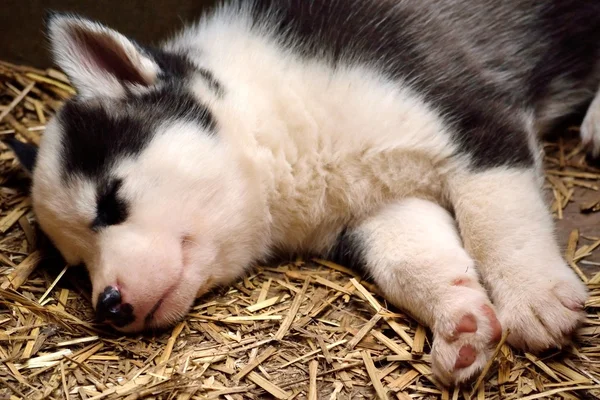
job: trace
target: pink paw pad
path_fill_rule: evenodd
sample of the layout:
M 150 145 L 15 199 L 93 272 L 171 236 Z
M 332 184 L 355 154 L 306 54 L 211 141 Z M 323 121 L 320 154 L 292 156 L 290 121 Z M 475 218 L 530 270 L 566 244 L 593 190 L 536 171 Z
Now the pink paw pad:
M 459 333 L 472 333 L 477 331 L 477 322 L 475 316 L 471 314 L 465 314 L 461 319 L 458 324 L 456 328 L 456 332 Z
M 583 304 L 576 304 L 569 307 L 572 311 L 580 312 L 578 311 L 583 311 L 585 307 Z
M 580 303 L 576 301 L 571 300 L 569 301 L 563 300 L 562 302 L 564 306 L 570 310 L 575 312 L 579 312 L 584 310 L 584 304 Z
M 473 364 L 477 357 L 477 353 L 475 349 L 470 345 L 466 345 L 461 347 L 457 358 L 454 366 L 456 370 L 457 369 L 467 368 Z
M 500 323 L 497 318 L 496 314 L 491 307 L 487 305 L 483 305 L 482 310 L 484 314 L 488 319 L 490 323 L 490 326 L 492 330 L 491 341 L 494 344 L 499 342 L 502 336 L 502 328 Z
M 502 329 L 494 311 L 489 305 L 485 304 L 481 306 L 482 312 L 489 322 L 489 326 L 491 329 L 491 335 L 489 343 L 493 345 L 500 341 L 502 334 Z M 450 338 L 452 342 L 457 340 L 461 334 L 477 332 L 478 326 L 476 317 L 473 314 L 470 313 L 463 315 L 457 325 L 455 330 Z M 456 369 L 466 368 L 472 365 L 477 358 L 478 352 L 473 346 L 467 344 L 460 348 L 454 367 Z
M 461 286 L 465 287 L 474 288 L 477 286 L 477 282 L 472 279 L 473 278 L 467 277 L 460 277 L 452 280 L 451 283 L 452 286 Z
M 452 285 L 455 286 L 466 286 L 470 283 L 470 279 L 468 278 L 457 278 L 452 281 Z

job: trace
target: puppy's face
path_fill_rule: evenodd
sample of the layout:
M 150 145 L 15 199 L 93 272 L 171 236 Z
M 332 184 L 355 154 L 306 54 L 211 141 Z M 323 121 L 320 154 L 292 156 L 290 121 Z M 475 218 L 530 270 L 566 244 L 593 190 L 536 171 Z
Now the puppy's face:
M 246 189 L 235 162 L 218 135 L 219 127 L 207 105 L 186 88 L 186 82 L 194 76 L 194 69 L 186 60 L 173 55 L 154 56 L 119 34 L 99 25 L 73 17 L 53 16 L 49 22 L 50 37 L 58 64 L 67 72 L 78 91 L 78 96 L 67 102 L 47 127 L 40 146 L 33 174 L 32 195 L 35 214 L 41 227 L 70 264 L 85 263 L 93 285 L 93 304 L 99 317 L 123 331 L 136 331 L 169 325 L 186 313 L 199 291 L 204 291 L 227 275 L 223 261 L 223 243 L 243 216 L 247 204 L 244 198 Z M 160 65 L 166 56 L 174 57 L 168 65 L 177 66 L 169 71 Z

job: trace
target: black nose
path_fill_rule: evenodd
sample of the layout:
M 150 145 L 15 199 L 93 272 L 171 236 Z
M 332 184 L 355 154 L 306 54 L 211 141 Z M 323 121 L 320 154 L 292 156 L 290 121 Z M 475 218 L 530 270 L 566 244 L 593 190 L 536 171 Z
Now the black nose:
M 120 291 L 116 288 L 112 286 L 107 286 L 101 294 L 99 294 L 96 309 L 96 316 L 99 321 L 108 321 L 118 327 L 122 327 L 134 321 L 133 308 L 131 304 L 125 303 L 123 305 Z

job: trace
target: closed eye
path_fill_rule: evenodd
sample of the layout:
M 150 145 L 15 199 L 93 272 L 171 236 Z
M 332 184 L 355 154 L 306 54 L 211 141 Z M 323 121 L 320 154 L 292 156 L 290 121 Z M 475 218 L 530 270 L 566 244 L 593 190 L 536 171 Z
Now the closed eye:
M 122 223 L 127 219 L 128 213 L 128 206 L 118 195 L 119 190 L 122 185 L 122 182 L 119 178 L 111 181 L 106 185 L 102 185 L 98 188 L 97 197 L 97 201 L 96 216 L 91 225 L 91 229 L 98 232 L 101 228 Z

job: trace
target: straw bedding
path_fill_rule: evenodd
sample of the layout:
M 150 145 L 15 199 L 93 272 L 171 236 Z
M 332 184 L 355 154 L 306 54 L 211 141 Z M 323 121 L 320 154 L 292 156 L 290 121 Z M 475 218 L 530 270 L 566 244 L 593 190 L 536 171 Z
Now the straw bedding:
M 86 273 L 80 268 L 68 269 L 49 258 L 43 259 L 27 192 L 27 180 L 11 152 L 0 144 L 0 398 L 129 399 L 153 398 L 210 399 L 332 399 L 387 398 L 391 399 L 468 398 L 483 399 L 600 398 L 600 319 L 596 311 L 600 304 L 600 226 L 596 212 L 600 210 L 600 170 L 587 165 L 574 128 L 557 140 L 545 144 L 548 203 L 555 214 L 566 259 L 588 285 L 592 296 L 586 307 L 587 317 L 574 346 L 540 356 L 517 352 L 501 342 L 490 365 L 470 386 L 446 390 L 432 379 L 429 354 L 431 339 L 429 331 L 386 303 L 377 290 L 347 268 L 322 260 L 301 260 L 260 267 L 243 280 L 199 299 L 185 320 L 168 331 L 123 337 L 94 322 Z M 62 73 L 52 70 L 44 71 L 0 62 L 0 139 L 14 136 L 25 142 L 38 143 L 48 119 L 74 91 Z

